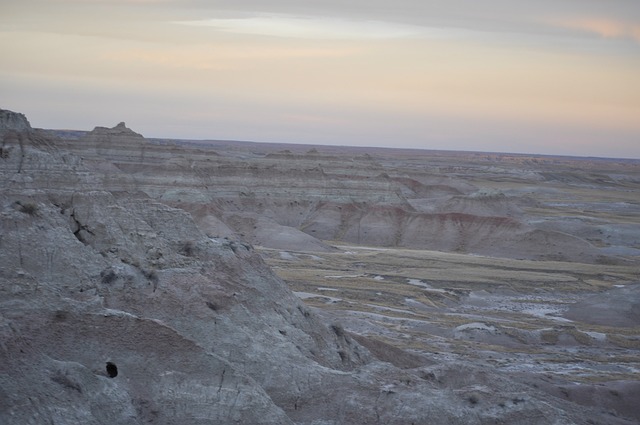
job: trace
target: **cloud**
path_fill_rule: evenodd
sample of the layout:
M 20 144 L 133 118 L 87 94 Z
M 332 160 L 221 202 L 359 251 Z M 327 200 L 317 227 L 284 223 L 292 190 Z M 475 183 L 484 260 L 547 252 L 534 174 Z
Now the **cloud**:
M 291 38 L 302 38 L 332 40 L 349 39 L 353 40 L 362 39 L 392 39 L 418 37 L 427 34 L 427 29 L 418 25 L 399 24 L 380 21 L 321 17 L 284 14 L 270 14 L 262 13 L 257 15 L 240 18 L 210 19 L 173 22 L 182 25 L 211 27 L 217 30 L 241 34 L 271 36 Z
M 55 0 L 54 3 L 71 4 L 80 4 L 84 3 L 91 4 L 117 4 L 125 5 L 132 4 L 134 5 L 139 4 L 146 4 L 169 3 L 174 3 L 176 0 Z
M 591 33 L 607 39 L 632 39 L 640 44 L 640 24 L 624 22 L 624 21 L 605 18 L 589 18 L 579 18 L 560 20 L 552 20 L 550 23 L 554 26 Z

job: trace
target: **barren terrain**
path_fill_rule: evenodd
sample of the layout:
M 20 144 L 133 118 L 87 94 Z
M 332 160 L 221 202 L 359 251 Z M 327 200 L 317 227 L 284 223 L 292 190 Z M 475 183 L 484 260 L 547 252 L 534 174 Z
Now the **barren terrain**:
M 429 151 L 371 148 L 259 144 L 244 142 L 208 141 L 147 140 L 123 126 L 110 129 L 98 129 L 88 133 L 57 132 L 68 137 L 62 143 L 65 149 L 81 156 L 85 165 L 103 179 L 102 183 L 112 191 L 142 192 L 165 203 L 187 210 L 204 230 L 213 236 L 237 236 L 253 244 L 267 247 L 325 251 L 325 241 L 387 247 L 404 247 L 512 258 L 622 264 L 640 257 L 640 202 L 637 195 L 640 184 L 640 163 L 633 160 L 462 152 Z
M 492 424 L 634 424 L 640 420 L 640 161 L 508 154 L 148 139 L 121 124 L 112 128 L 98 127 L 91 132 L 32 129 L 24 116 L 2 110 L 0 156 L 0 291 L 0 423 L 263 423 L 324 425 L 377 423 Z M 117 365 L 117 377 L 104 367 Z

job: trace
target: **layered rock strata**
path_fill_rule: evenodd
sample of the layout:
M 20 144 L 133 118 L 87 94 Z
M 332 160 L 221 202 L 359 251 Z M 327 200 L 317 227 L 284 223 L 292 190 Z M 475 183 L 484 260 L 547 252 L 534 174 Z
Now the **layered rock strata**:
M 84 163 L 110 192 L 142 192 L 154 199 L 190 212 L 202 230 L 211 236 L 236 236 L 259 246 L 326 251 L 331 241 L 379 246 L 417 248 L 524 259 L 594 262 L 625 262 L 621 257 L 637 257 L 640 251 L 636 243 L 637 227 L 628 214 L 640 211 L 636 204 L 625 204 L 630 212 L 621 216 L 611 203 L 584 207 L 577 201 L 565 202 L 579 193 L 589 200 L 589 188 L 598 181 L 620 197 L 637 186 L 638 165 L 620 164 L 630 172 L 622 175 L 608 171 L 606 163 L 585 163 L 594 169 L 592 174 L 578 169 L 583 164 L 563 158 L 522 158 L 487 154 L 487 158 L 470 155 L 415 153 L 414 157 L 403 158 L 403 151 L 376 151 L 376 156 L 361 155 L 357 150 L 345 148 L 321 154 L 315 149 L 305 152 L 277 151 L 277 146 L 258 147 L 250 144 L 211 143 L 205 144 L 147 140 L 120 124 L 112 129 L 99 128 L 78 138 L 59 141 L 64 148 L 84 158 Z M 604 172 L 610 179 L 599 178 Z M 563 173 L 547 171 L 556 168 Z
M 404 424 L 575 423 L 602 415 L 597 409 L 578 407 L 465 362 L 449 365 L 417 364 L 403 370 L 378 359 L 335 323 L 325 323 L 278 279 L 248 244 L 238 240 L 210 237 L 197 227 L 189 214 L 140 194 L 107 191 L 101 176 L 89 171 L 78 157 L 59 151 L 60 142 L 28 129 L 3 128 L 0 132 L 3 142 L 0 163 L 0 342 L 0 422 L 9 424 L 50 423 L 267 424 Z

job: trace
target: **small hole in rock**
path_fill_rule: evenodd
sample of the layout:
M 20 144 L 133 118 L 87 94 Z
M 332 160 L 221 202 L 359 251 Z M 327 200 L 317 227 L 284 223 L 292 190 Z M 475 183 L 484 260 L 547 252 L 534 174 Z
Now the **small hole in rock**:
M 115 378 L 118 374 L 117 366 L 113 363 L 111 362 L 107 362 L 106 365 L 106 369 L 107 373 L 110 378 Z

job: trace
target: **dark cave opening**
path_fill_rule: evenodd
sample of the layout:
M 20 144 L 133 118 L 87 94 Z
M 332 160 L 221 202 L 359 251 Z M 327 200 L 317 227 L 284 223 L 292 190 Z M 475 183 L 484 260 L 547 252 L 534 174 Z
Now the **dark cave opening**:
M 107 362 L 106 365 L 106 369 L 107 373 L 110 378 L 114 378 L 118 375 L 118 371 L 117 367 L 114 363 L 110 362 Z

